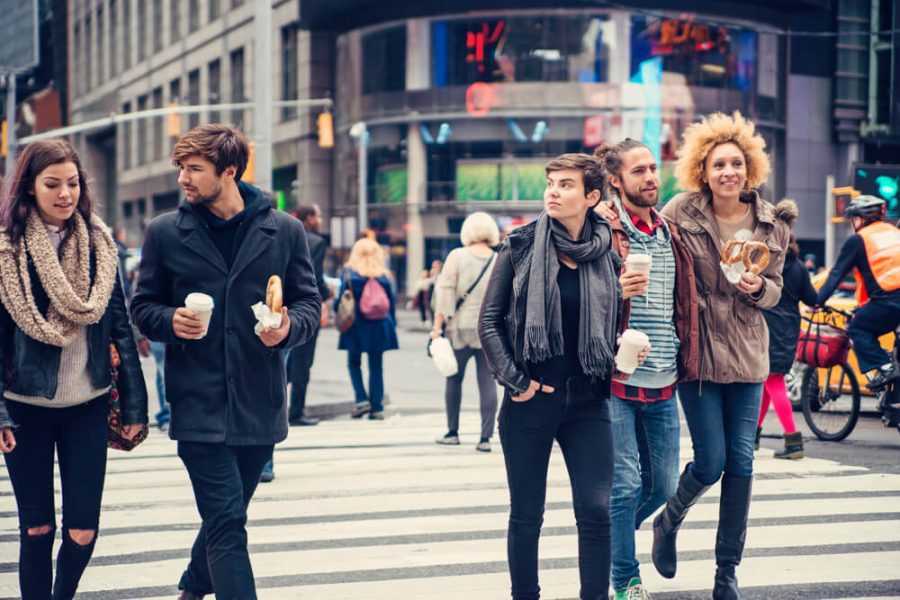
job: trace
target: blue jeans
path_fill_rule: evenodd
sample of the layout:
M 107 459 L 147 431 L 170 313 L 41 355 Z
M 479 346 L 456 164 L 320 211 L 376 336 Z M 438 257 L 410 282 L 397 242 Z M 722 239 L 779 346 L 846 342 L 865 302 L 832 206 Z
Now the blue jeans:
M 693 476 L 703 485 L 712 485 L 719 479 L 723 472 L 733 476 L 750 477 L 753 473 L 754 444 L 761 397 L 762 383 L 737 383 L 725 384 L 689 382 L 678 385 L 678 391 L 692 439 L 694 458 L 690 468 Z
M 156 365 L 156 381 L 157 393 L 160 407 L 155 416 L 156 424 L 160 426 L 170 423 L 170 408 L 166 400 L 164 375 L 165 373 L 165 343 L 150 341 L 150 349 Z
M 612 584 L 615 590 L 624 590 L 631 578 L 641 576 L 635 549 L 635 530 L 674 494 L 679 478 L 679 444 L 680 424 L 675 398 L 652 403 L 625 400 L 612 396 L 610 403 L 615 458 L 610 506 L 612 545 Z
M 348 351 L 348 368 L 355 395 L 355 403 L 361 403 L 369 400 L 372 412 L 383 412 L 383 397 L 384 393 L 382 353 L 368 352 L 369 382 L 369 390 L 367 394 L 363 381 L 361 366 L 361 353 Z

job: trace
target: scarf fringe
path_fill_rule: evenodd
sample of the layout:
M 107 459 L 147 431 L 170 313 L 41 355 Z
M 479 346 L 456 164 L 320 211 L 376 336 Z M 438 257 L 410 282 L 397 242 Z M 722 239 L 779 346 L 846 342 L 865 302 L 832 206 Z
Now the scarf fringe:
M 602 378 L 606 378 L 611 373 L 614 360 L 614 356 L 609 352 L 607 344 L 600 337 L 592 337 L 587 343 L 585 348 L 579 350 L 579 359 L 585 374 Z
M 564 345 L 561 333 L 557 331 L 555 335 L 549 335 L 544 327 L 536 325 L 530 325 L 525 327 L 525 359 L 533 363 L 540 363 L 563 354 L 564 350 Z

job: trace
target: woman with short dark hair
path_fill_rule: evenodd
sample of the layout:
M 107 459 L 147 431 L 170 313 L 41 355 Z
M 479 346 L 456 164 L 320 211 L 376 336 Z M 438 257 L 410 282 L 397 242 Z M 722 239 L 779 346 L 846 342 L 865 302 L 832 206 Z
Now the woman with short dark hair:
M 579 543 L 580 599 L 607 599 L 610 573 L 610 530 L 609 507 L 613 465 L 612 435 L 608 403 L 621 295 L 617 281 L 617 259 L 611 251 L 611 227 L 591 210 L 599 202 L 604 174 L 595 158 L 584 154 L 565 154 L 547 163 L 543 211 L 537 220 L 511 233 L 499 251 L 483 304 L 479 329 L 481 344 L 496 379 L 506 388 L 498 422 L 511 500 L 508 534 L 508 555 L 513 600 L 538 599 L 538 544 L 543 516 L 548 466 L 554 439 L 560 444 L 571 480 Z

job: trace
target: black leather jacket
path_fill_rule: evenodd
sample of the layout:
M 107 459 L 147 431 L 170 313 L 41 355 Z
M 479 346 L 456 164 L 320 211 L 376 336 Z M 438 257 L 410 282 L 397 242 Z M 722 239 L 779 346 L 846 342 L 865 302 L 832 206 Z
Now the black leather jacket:
M 532 223 L 512 232 L 499 250 L 495 266 L 491 274 L 482 304 L 479 322 L 479 335 L 483 351 L 496 380 L 512 394 L 523 393 L 528 387 L 531 380 L 523 354 L 525 311 L 528 286 L 528 275 L 536 225 Z
M 100 390 L 111 385 L 110 343 L 115 343 L 121 358 L 117 382 L 124 424 L 147 424 L 147 393 L 121 284 L 121 277 L 118 277 L 104 315 L 98 323 L 87 327 L 88 351 L 88 370 L 92 385 Z M 0 381 L 0 427 L 14 426 L 8 414 L 3 396 L 6 390 L 22 395 L 43 397 L 51 399 L 56 395 L 61 352 L 61 348 L 43 343 L 29 337 L 17 326 L 4 306 L 0 303 L 0 363 L 2 370 Z M 50 299 L 40 284 L 35 270 L 31 266 L 30 271 L 35 301 L 42 314 L 46 314 Z

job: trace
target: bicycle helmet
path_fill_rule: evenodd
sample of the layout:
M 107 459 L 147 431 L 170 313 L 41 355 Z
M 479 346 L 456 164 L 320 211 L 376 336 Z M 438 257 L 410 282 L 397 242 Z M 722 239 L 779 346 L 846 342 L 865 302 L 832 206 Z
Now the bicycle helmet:
M 852 200 L 847 206 L 844 212 L 844 216 L 848 218 L 859 217 L 868 220 L 879 220 L 884 216 L 886 209 L 886 202 L 881 198 L 870 195 L 861 195 Z

